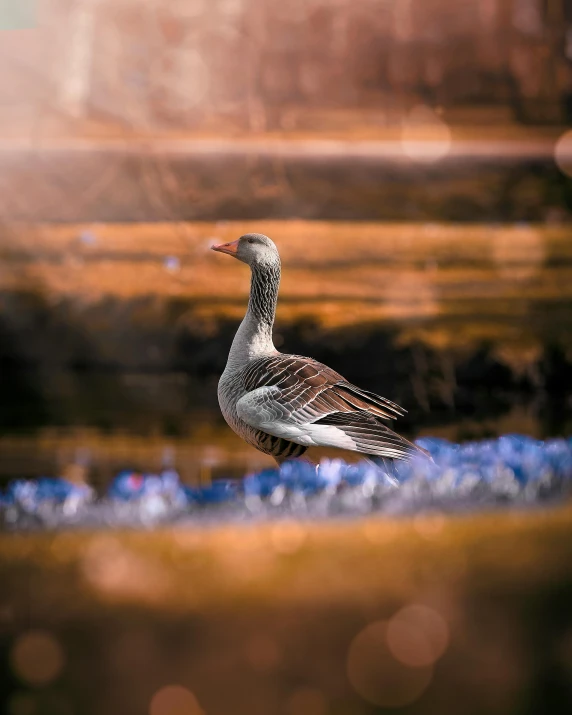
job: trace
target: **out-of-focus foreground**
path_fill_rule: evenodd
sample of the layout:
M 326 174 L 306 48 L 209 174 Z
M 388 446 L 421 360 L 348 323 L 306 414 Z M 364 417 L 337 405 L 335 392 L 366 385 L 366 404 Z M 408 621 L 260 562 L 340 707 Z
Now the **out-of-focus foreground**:
M 0 597 L 0 624 L 11 645 L 4 651 L 3 678 L 11 690 L 8 713 L 163 715 L 347 715 L 457 713 L 507 715 L 563 714 L 570 711 L 571 649 L 572 544 L 569 509 L 546 514 L 453 518 L 425 515 L 406 522 L 372 520 L 324 525 L 299 522 L 139 533 L 24 535 L 0 539 L 3 588 Z

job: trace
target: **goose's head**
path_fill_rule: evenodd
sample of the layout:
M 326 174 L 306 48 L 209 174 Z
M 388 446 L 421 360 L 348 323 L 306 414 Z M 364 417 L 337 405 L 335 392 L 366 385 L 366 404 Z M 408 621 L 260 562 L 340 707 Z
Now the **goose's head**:
M 271 239 L 263 234 L 252 233 L 241 236 L 238 240 L 223 244 L 211 246 L 212 250 L 228 254 L 253 267 L 262 268 L 266 266 L 276 266 L 280 261 L 277 247 Z

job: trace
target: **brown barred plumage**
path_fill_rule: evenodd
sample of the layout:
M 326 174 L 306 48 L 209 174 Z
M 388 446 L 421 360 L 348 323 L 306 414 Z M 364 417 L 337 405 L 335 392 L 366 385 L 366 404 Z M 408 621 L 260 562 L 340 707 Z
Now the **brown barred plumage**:
M 224 417 L 234 431 L 259 450 L 276 458 L 278 462 L 303 455 L 308 446 L 331 446 L 354 450 L 382 464 L 386 458 L 405 459 L 425 452 L 388 428 L 382 421 L 402 416 L 406 411 L 387 399 L 353 385 L 334 370 L 310 358 L 278 353 L 272 343 L 272 331 L 280 277 L 280 262 L 276 247 L 267 237 L 259 234 L 248 234 L 235 243 L 214 248 L 233 255 L 252 266 L 252 280 L 248 311 L 233 341 L 227 365 L 219 383 L 219 400 Z

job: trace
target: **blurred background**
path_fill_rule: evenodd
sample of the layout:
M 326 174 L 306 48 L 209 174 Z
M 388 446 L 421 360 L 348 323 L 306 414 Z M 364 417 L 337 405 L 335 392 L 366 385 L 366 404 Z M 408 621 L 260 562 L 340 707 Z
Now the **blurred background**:
M 118 469 L 153 470 L 174 466 L 187 483 L 206 483 L 215 476 L 238 476 L 270 464 L 233 435 L 220 416 L 215 391 L 234 332 L 247 304 L 248 269 L 207 250 L 250 231 L 268 233 L 280 247 L 284 268 L 276 331 L 277 347 L 321 359 L 356 383 L 398 402 L 409 411 L 399 430 L 412 437 L 427 433 L 457 441 L 517 432 L 540 438 L 572 434 L 572 2 L 563 0 L 0 0 L 0 485 L 12 478 L 57 475 L 103 489 Z M 336 535 L 328 558 L 316 558 L 304 530 L 232 537 L 175 536 L 168 542 L 54 536 L 0 547 L 7 587 L 0 603 L 0 627 L 11 636 L 1 654 L 8 715 L 116 713 L 166 715 L 224 714 L 367 715 L 405 707 L 409 712 L 569 713 L 571 641 L 565 524 L 516 526 L 509 534 L 430 521 L 365 530 L 365 542 L 375 551 L 380 582 L 347 595 L 343 573 L 361 558 Z M 395 613 L 412 602 L 430 609 L 408 623 L 432 622 L 438 643 L 422 663 L 414 662 L 385 632 Z M 378 643 L 390 670 L 366 670 Z M 374 552 L 361 551 L 364 585 Z M 391 672 L 392 696 L 375 688 Z M 270 586 L 250 592 L 261 573 Z M 370 621 L 383 624 L 354 641 Z M 316 596 L 317 579 L 332 591 Z M 392 641 L 406 656 L 394 660 Z
M 267 462 L 229 433 L 216 404 L 216 383 L 248 294 L 248 271 L 208 252 L 208 246 L 252 230 L 267 233 L 280 245 L 285 265 L 276 339 L 284 349 L 324 360 L 351 379 L 404 405 L 410 413 L 401 428 L 410 435 L 429 433 L 459 439 L 516 431 L 538 436 L 570 433 L 572 248 L 570 241 L 572 137 L 565 128 L 572 114 L 572 6 L 564 0 L 487 0 L 454 4 L 448 0 L 360 0 L 356 2 L 309 0 L 171 0 L 167 2 L 116 0 L 1 0 L 0 13 L 0 403 L 0 479 L 87 467 L 98 484 L 120 466 L 147 468 L 174 461 L 192 482 L 222 470 L 240 475 Z

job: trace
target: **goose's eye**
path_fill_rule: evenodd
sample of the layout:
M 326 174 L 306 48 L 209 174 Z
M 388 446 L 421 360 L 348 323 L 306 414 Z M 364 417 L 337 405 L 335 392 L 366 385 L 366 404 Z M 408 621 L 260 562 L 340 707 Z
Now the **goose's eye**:
M 249 238 L 248 240 L 248 244 L 249 243 L 251 244 L 255 242 L 253 238 Z

